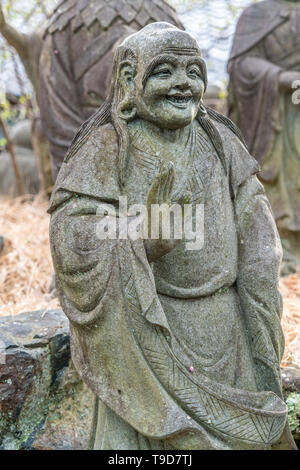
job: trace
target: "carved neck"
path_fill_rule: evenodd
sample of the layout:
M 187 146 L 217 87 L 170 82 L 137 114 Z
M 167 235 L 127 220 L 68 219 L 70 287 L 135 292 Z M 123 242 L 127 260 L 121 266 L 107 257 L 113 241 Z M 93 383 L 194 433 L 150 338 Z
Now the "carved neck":
M 173 144 L 185 142 L 187 140 L 190 130 L 190 125 L 176 130 L 163 129 L 148 121 L 140 120 L 138 124 L 139 124 L 141 128 L 149 137 L 155 141 L 159 141 L 164 144 L 170 143 Z

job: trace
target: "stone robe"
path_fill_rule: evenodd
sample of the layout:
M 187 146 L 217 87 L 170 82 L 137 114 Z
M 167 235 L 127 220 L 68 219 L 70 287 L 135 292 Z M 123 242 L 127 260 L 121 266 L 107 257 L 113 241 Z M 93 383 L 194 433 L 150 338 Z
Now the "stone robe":
M 293 448 L 292 440 L 281 445 L 286 419 L 286 407 L 281 397 L 280 361 L 284 345 L 280 322 L 282 303 L 277 283 L 281 253 L 281 246 L 268 201 L 256 176 L 258 165 L 235 135 L 223 124 L 214 122 L 223 140 L 225 160 L 222 164 L 210 139 L 197 120 L 192 127 L 191 149 L 178 167 L 173 195 L 174 203 L 187 188 L 194 204 L 204 204 L 204 247 L 199 251 L 188 251 L 184 240 L 171 252 L 150 265 L 147 259 L 143 240 L 98 240 L 95 235 L 99 205 L 103 203 L 117 209 L 120 196 L 128 196 L 128 205 L 146 203 L 146 196 L 158 166 L 157 156 L 146 153 L 142 135 L 135 135 L 131 140 L 126 185 L 121 189 L 118 182 L 118 144 L 116 132 L 110 123 L 93 131 L 79 151 L 61 168 L 50 203 L 51 223 L 50 229 L 51 247 L 62 308 L 70 320 L 72 357 L 78 371 L 96 396 L 95 418 L 90 445 L 96 449 L 267 449 L 274 445 L 281 448 Z
M 267 0 L 252 6 L 245 10 L 239 21 L 229 63 L 230 82 L 229 91 L 229 116 L 240 128 L 251 153 L 262 166 L 260 178 L 263 183 L 281 235 L 290 239 L 290 247 L 300 261 L 299 241 L 300 237 L 300 108 L 292 100 L 293 91 L 287 92 L 279 90 L 280 73 L 287 70 L 300 71 L 300 4 L 279 0 Z

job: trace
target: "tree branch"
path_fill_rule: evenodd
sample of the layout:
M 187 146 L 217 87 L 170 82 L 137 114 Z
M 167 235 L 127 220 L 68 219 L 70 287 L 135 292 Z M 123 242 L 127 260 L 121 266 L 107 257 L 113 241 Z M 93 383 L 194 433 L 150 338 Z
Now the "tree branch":
M 0 32 L 9 44 L 15 48 L 20 56 L 22 60 L 27 59 L 28 55 L 28 37 L 26 34 L 20 33 L 14 28 L 6 22 L 2 8 L 0 7 Z

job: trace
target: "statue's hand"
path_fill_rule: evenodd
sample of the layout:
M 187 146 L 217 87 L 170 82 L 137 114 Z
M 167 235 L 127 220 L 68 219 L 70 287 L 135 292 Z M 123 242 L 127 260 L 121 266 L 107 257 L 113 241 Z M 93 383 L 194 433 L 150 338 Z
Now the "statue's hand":
M 172 250 L 179 244 L 181 240 L 172 238 L 168 239 L 162 239 L 162 234 L 163 236 L 161 224 L 158 229 L 159 236 L 158 239 L 151 239 L 151 235 L 153 232 L 152 224 L 156 222 L 151 219 L 151 209 L 153 204 L 157 204 L 160 205 L 165 204 L 171 208 L 171 195 L 175 178 L 175 170 L 172 162 L 164 162 L 160 169 L 160 173 L 155 177 L 147 196 L 148 227 L 148 233 L 149 239 L 145 241 L 146 250 L 149 261 L 154 261 Z
M 159 174 L 155 177 L 153 181 L 147 196 L 147 204 L 148 214 L 152 215 L 151 214 L 151 208 L 152 204 L 171 204 L 171 193 L 173 188 L 175 176 L 175 171 L 174 166 L 172 162 L 164 162 L 161 166 Z
M 284 91 L 288 91 L 293 92 L 294 88 L 293 86 L 294 82 L 299 81 L 300 83 L 300 72 L 296 71 L 285 71 L 280 74 L 280 78 L 279 85 L 281 90 Z

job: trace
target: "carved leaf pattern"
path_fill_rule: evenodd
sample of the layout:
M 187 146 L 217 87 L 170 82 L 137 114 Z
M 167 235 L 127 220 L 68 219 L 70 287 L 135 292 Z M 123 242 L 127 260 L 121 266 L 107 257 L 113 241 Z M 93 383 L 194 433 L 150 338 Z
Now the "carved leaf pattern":
M 135 289 L 134 279 L 131 275 L 125 287 L 125 294 L 127 303 L 129 322 L 131 324 L 144 355 L 150 366 L 161 383 L 176 400 L 180 402 L 182 407 L 193 419 L 218 432 L 241 441 L 269 445 L 278 440 L 282 432 L 286 419 L 284 415 L 270 415 L 259 410 L 246 410 L 236 404 L 231 404 L 228 400 L 224 399 L 194 383 L 192 379 L 170 352 L 170 348 L 159 327 L 152 325 L 142 316 L 140 306 Z
M 97 2 L 92 2 L 89 0 L 65 0 L 58 4 L 48 25 L 47 32 L 53 34 L 66 28 L 71 21 L 78 26 L 72 27 L 73 31 L 77 31 L 80 27 L 85 26 L 89 29 L 95 21 L 98 21 L 100 29 L 99 34 L 106 29 L 112 24 L 121 20 L 129 25 L 136 24 L 141 28 L 148 23 L 159 21 L 166 21 L 176 25 L 182 27 L 172 7 L 164 0 L 97 0 Z

